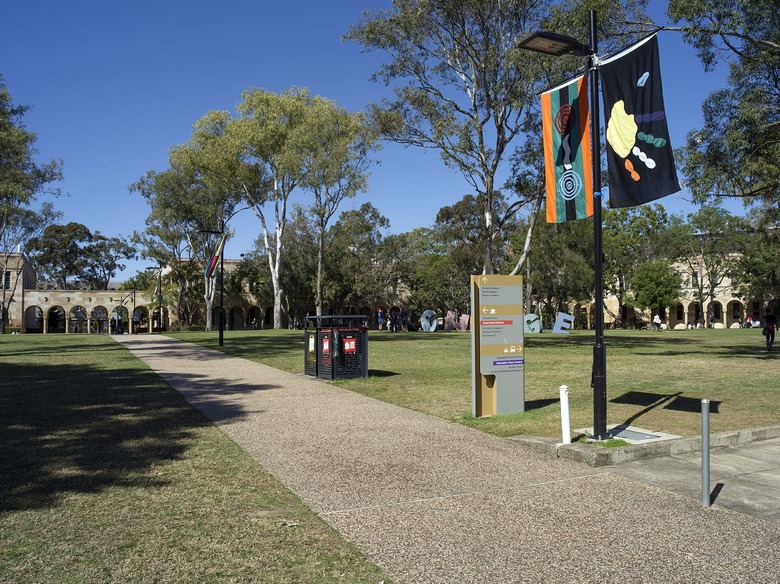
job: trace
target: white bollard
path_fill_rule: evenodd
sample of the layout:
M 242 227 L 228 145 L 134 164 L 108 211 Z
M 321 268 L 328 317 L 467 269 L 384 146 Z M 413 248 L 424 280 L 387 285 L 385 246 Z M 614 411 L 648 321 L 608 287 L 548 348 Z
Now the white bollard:
M 702 508 L 709 508 L 711 503 L 710 484 L 710 399 L 701 399 L 701 405 L 702 427 Z
M 569 402 L 568 395 L 569 389 L 567 385 L 561 385 L 559 388 L 560 395 L 561 413 L 562 434 L 563 444 L 571 444 L 570 416 L 569 415 Z

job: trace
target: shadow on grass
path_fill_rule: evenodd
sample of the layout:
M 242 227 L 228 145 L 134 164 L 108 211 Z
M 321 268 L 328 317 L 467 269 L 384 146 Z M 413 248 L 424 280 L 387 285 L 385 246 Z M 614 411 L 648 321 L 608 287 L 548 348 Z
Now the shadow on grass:
M 183 458 L 191 443 L 196 430 L 210 425 L 206 418 L 148 369 L 140 368 L 133 359 L 131 367 L 107 369 L 94 365 L 42 364 L 35 358 L 29 364 L 3 363 L 3 375 L 0 379 L 0 489 L 0 513 L 56 506 L 63 497 L 73 493 L 95 493 L 114 487 L 160 488 L 166 481 L 152 474 L 152 470 L 167 462 Z M 215 386 L 214 381 L 191 375 L 177 381 L 185 383 L 194 396 L 193 401 L 210 417 L 218 421 L 240 419 L 249 414 L 223 398 L 232 394 L 271 388 L 251 385 Z M 101 351 L 100 360 L 128 359 L 128 353 L 117 344 L 88 347 L 76 343 L 58 343 L 56 358 L 64 351 Z M 52 351 L 32 350 L 27 355 L 46 354 L 52 360 Z
M 384 370 L 368 369 L 368 377 L 378 377 L 382 378 L 396 376 L 400 373 L 392 371 Z
M 680 392 L 672 394 L 663 394 L 650 392 L 630 391 L 608 401 L 612 403 L 641 406 L 644 408 L 628 418 L 622 425 L 629 426 L 635 421 L 652 410 L 659 408 L 690 413 L 701 412 L 701 400 L 682 396 Z M 710 413 L 717 414 L 719 410 L 720 401 L 710 401 Z
M 551 399 L 547 399 L 529 400 L 525 402 L 525 409 L 526 411 L 530 410 L 541 409 L 551 405 L 559 403 L 560 399 Z

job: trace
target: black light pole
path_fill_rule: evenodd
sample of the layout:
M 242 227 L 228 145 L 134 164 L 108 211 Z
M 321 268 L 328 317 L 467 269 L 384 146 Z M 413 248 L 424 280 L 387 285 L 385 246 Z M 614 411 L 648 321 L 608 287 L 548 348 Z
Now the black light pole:
M 594 10 L 589 11 L 589 45 L 584 45 L 572 37 L 545 32 L 537 32 L 520 43 L 520 48 L 557 56 L 569 54 L 579 56 L 587 56 L 590 82 L 590 103 L 592 127 L 591 137 L 592 165 L 592 176 L 594 193 L 594 259 L 596 312 L 595 317 L 595 343 L 593 349 L 592 379 L 594 412 L 594 436 L 598 441 L 608 438 L 606 427 L 606 350 L 604 340 L 603 294 L 602 198 L 601 187 L 600 154 L 600 114 L 598 97 L 599 85 L 598 71 L 595 60 L 597 49 L 597 36 L 596 15 Z

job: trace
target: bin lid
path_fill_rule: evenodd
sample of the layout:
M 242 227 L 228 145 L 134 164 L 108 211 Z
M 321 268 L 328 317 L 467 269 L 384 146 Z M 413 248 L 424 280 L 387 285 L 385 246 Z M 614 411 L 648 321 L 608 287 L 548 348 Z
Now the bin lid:
M 351 321 L 358 320 L 361 324 L 370 317 L 362 314 L 356 315 L 332 315 L 310 316 L 304 317 L 304 322 L 308 321 L 312 323 L 314 328 L 330 327 L 338 325 L 347 326 L 354 326 L 347 321 Z

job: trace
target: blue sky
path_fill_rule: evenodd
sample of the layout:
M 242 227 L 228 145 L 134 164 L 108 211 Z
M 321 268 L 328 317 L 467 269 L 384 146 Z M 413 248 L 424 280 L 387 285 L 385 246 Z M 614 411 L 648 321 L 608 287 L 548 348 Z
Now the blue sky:
M 387 7 L 390 0 L 291 0 L 286 3 L 242 0 L 220 3 L 197 0 L 114 2 L 87 0 L 75 2 L 1 0 L 4 28 L 0 41 L 0 71 L 15 103 L 32 106 L 25 118 L 27 128 L 38 135 L 39 159 L 63 159 L 64 179 L 59 186 L 67 195 L 54 202 L 66 221 L 77 221 L 108 236 L 127 235 L 142 229 L 149 210 L 140 196 L 130 194 L 127 188 L 149 170 L 165 170 L 169 147 L 187 141 L 194 122 L 210 110 L 234 110 L 243 90 L 254 86 L 277 92 L 297 85 L 336 101 L 349 110 L 358 110 L 386 95 L 383 85 L 369 81 L 383 55 L 361 53 L 358 45 L 340 42 L 343 34 L 360 19 L 362 10 Z M 437 211 L 471 191 L 461 175 L 445 167 L 436 153 L 386 144 L 377 156 L 381 164 L 373 168 L 368 191 L 345 205 L 344 210 L 369 201 L 390 219 L 393 233 L 433 224 Z M 682 146 L 686 133 L 702 124 L 701 104 L 706 94 L 725 85 L 726 68 L 706 74 L 692 49 L 682 43 L 677 33 L 663 32 L 659 37 L 667 114 L 673 147 Z M 237 235 L 227 244 L 226 257 L 235 257 L 249 250 L 260 231 L 259 221 L 247 210 L 232 222 Z M 658 201 L 673 213 L 693 210 L 682 193 Z M 649 8 L 657 22 L 663 22 L 666 2 L 652 1 Z M 148 262 L 131 262 L 117 280 L 133 274 Z

